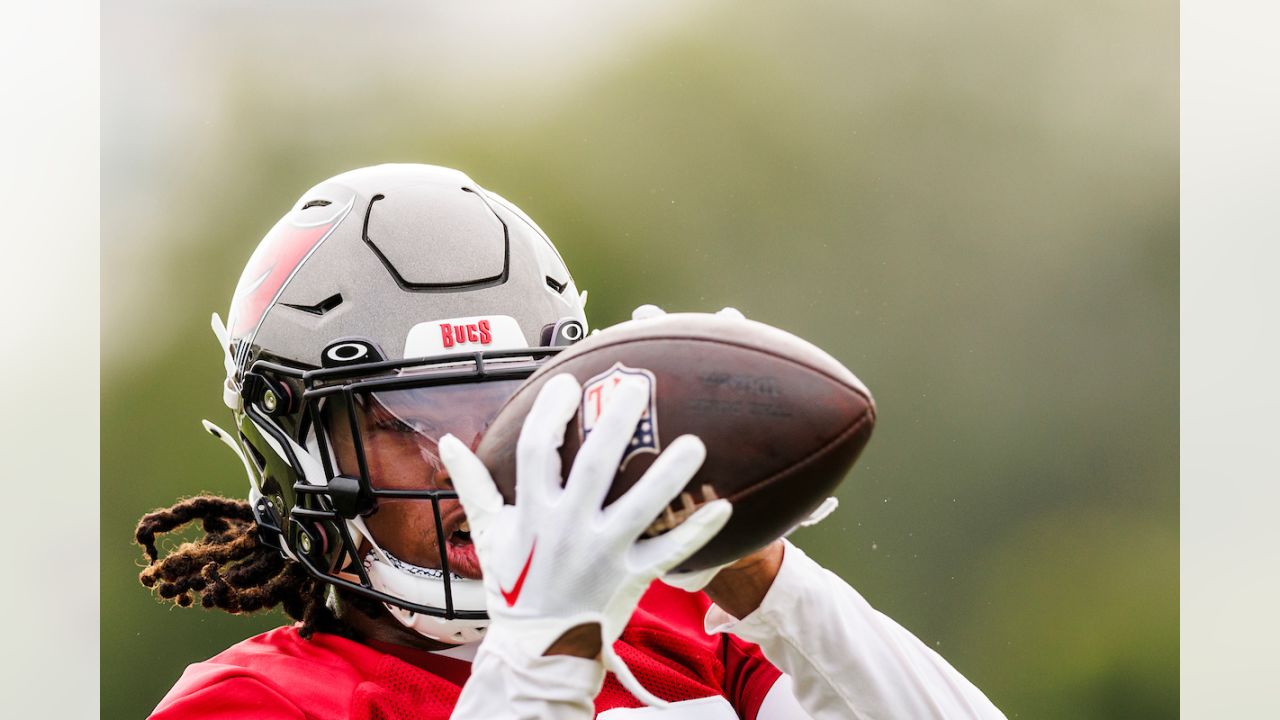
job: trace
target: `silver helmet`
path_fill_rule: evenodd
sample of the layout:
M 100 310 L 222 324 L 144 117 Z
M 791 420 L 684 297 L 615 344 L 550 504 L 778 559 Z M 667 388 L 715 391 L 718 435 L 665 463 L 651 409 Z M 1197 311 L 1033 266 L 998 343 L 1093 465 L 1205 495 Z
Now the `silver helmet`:
M 586 335 L 584 302 L 556 249 L 539 227 L 520 210 L 457 171 L 428 165 L 388 164 L 345 172 L 315 186 L 269 231 L 250 258 L 234 294 L 225 327 L 215 314 L 213 325 L 225 352 L 224 400 L 235 416 L 235 436 L 205 425 L 238 452 L 249 476 L 251 501 L 262 540 L 339 589 L 379 601 L 406 626 L 428 637 L 455 644 L 479 640 L 487 626 L 481 582 L 450 571 L 469 560 L 445 546 L 446 532 L 461 521 L 441 509 L 456 498 L 433 455 L 436 439 L 448 431 L 472 443 L 515 387 L 554 352 Z M 434 515 L 438 562 L 418 563 L 390 554 L 372 532 L 381 505 L 428 503 Z M 412 444 L 418 454 L 381 458 L 378 451 L 389 443 Z

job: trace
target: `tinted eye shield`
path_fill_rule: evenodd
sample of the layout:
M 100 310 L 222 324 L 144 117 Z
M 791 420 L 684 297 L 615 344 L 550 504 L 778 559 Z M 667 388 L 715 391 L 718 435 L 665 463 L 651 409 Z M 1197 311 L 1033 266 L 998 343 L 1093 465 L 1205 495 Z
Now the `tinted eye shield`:
M 296 419 L 294 436 L 287 441 L 282 427 L 272 419 L 282 413 L 267 411 L 264 402 L 245 402 L 244 412 L 280 445 L 299 478 L 292 484 L 296 500 L 290 513 L 291 537 L 312 536 L 297 557 L 310 574 L 370 597 L 433 616 L 469 617 L 469 613 L 453 610 L 447 580 L 445 610 L 411 604 L 373 590 L 344 520 L 374 512 L 379 499 L 420 500 L 431 502 L 437 537 L 446 537 L 439 502 L 458 498 L 452 488 L 423 474 L 419 478 L 371 477 L 371 455 L 382 440 L 373 441 L 368 432 L 371 417 L 404 425 L 396 430 L 431 453 L 440 434 L 454 431 L 448 411 L 451 406 L 466 416 L 474 437 L 464 437 L 471 443 L 521 383 L 563 347 L 546 347 L 366 363 L 361 365 L 303 371 L 262 360 L 253 364 L 250 374 L 278 379 L 274 382 L 301 388 L 295 405 L 284 406 Z M 324 472 L 323 485 L 305 477 L 293 447 L 313 447 Z M 472 392 L 481 406 L 465 409 L 459 403 Z M 334 445 L 337 437 L 348 445 L 341 448 L 345 463 L 338 463 Z M 449 577 L 448 557 L 441 557 L 442 569 Z M 358 585 L 338 575 L 359 575 Z M 325 537 L 333 537 L 339 547 L 330 547 Z
M 330 448 L 340 475 L 366 479 L 371 490 L 411 490 L 430 491 L 451 490 L 452 486 L 438 456 L 438 442 L 446 434 L 452 434 L 473 447 L 496 414 L 521 384 L 522 379 L 491 378 L 483 382 L 457 382 L 402 389 L 356 390 L 349 396 L 343 392 L 320 401 L 323 435 Z M 363 466 L 357 461 L 362 455 L 364 460 Z
M 385 361 L 346 368 L 328 368 L 304 372 L 299 435 L 314 437 L 330 488 L 341 494 L 352 481 L 360 487 L 355 507 L 341 508 L 361 515 L 373 511 L 377 498 L 438 500 L 457 498 L 454 490 L 424 482 L 413 488 L 392 478 L 371 476 L 369 435 L 374 421 L 393 420 L 402 431 L 414 433 L 432 445 L 446 432 L 453 432 L 471 443 L 520 384 L 561 348 L 533 348 L 517 350 L 440 356 L 426 359 Z M 333 438 L 337 435 L 349 441 L 354 463 L 349 467 L 337 467 Z M 471 393 L 485 407 L 467 407 L 465 398 Z M 472 437 L 462 437 L 467 429 L 473 430 Z M 310 493 L 310 488 L 295 488 L 302 493 Z M 471 422 L 457 422 L 463 416 Z

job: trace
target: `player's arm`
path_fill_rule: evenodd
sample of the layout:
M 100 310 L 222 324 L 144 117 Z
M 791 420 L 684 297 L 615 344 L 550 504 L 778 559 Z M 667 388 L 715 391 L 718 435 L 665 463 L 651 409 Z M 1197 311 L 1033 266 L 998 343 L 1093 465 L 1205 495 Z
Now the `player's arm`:
M 700 549 L 727 521 L 732 508 L 724 500 L 706 504 L 675 529 L 659 537 L 639 540 L 647 524 L 685 487 L 701 465 L 706 453 L 700 440 L 689 435 L 673 441 L 633 487 L 607 507 L 602 507 L 622 456 L 649 401 L 647 388 L 624 381 L 577 454 L 567 479 L 562 481 L 559 450 L 568 423 L 578 410 L 582 389 L 570 375 L 552 377 L 540 392 L 523 425 L 517 448 L 516 505 L 505 505 L 485 467 L 465 445 L 450 435 L 440 440 L 439 449 L 466 512 L 482 568 L 490 625 L 454 712 L 454 718 L 544 718 L 555 720 L 592 717 L 606 667 L 637 697 L 653 705 L 664 704 L 641 687 L 611 648 L 650 583 Z
M 707 632 L 728 632 L 760 646 L 766 658 L 786 673 L 761 704 L 759 720 L 793 719 L 796 704 L 815 720 L 828 718 L 1001 719 L 1005 717 L 977 688 L 914 635 L 874 608 L 841 578 L 817 564 L 794 545 L 782 540 L 720 572 L 705 590 L 716 604 L 707 612 Z M 794 705 L 785 695 L 794 694 Z

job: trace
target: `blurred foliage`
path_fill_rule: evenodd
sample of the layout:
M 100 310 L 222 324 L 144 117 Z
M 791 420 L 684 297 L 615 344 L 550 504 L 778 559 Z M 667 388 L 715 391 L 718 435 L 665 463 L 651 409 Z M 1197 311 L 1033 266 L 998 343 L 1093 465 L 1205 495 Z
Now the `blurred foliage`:
M 840 494 L 842 508 L 823 525 L 797 533 L 797 542 L 957 666 L 1013 718 L 1169 718 L 1178 714 L 1177 14 L 1171 3 L 844 3 L 812 0 L 745 9 L 726 4 L 645 44 L 535 112 L 490 99 L 469 104 L 433 87 L 466 65 L 386 69 L 372 51 L 361 83 L 331 88 L 264 71 L 253 54 L 219 57 L 232 88 L 211 129 L 191 127 L 182 162 L 147 172 L 173 172 L 146 223 L 107 216 L 104 258 L 141 246 L 147 264 L 103 276 L 104 302 L 138 292 L 157 313 L 150 343 L 123 347 L 105 326 L 102 413 L 102 716 L 139 718 L 152 708 L 186 665 L 281 621 L 279 616 L 244 618 L 159 606 L 135 580 L 141 557 L 128 539 L 139 514 L 201 490 L 241 497 L 247 490 L 236 460 L 199 430 L 200 417 L 222 421 L 220 357 L 205 318 L 225 309 L 240 268 L 260 236 L 307 186 L 343 170 L 384 161 L 418 161 L 458 167 L 527 210 L 552 237 L 590 298 L 588 314 L 594 326 L 613 324 L 647 301 L 675 310 L 713 310 L 728 304 L 815 342 L 849 365 L 875 392 L 881 415 L 873 443 Z M 104 183 L 135 170 L 122 152 L 104 162 Z M 130 101 L 105 82 L 104 107 Z

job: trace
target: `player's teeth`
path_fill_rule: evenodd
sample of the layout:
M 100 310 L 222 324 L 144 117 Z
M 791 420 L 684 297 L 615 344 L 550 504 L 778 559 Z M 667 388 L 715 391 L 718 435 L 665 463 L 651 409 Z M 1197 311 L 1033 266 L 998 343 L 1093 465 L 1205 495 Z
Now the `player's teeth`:
M 464 520 L 459 526 L 459 530 L 466 532 L 470 532 L 470 527 L 468 522 Z

